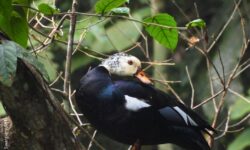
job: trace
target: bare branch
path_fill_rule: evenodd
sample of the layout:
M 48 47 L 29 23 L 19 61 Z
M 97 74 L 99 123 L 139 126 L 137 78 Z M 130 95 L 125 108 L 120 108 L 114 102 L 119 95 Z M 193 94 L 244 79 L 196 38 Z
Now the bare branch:
M 235 91 L 230 88 L 228 88 L 228 91 L 233 94 L 239 97 L 243 100 L 247 102 L 248 103 L 250 103 L 250 100 L 245 97 L 239 93 Z
M 191 96 L 192 94 L 191 99 L 191 107 L 190 105 L 191 109 L 193 109 L 194 101 L 194 92 L 195 92 L 191 78 L 188 70 L 188 68 L 186 65 L 186 71 L 189 81 L 191 88 L 192 93 Z
M 229 126 L 228 126 L 230 118 L 230 111 L 228 111 L 227 118 L 225 125 L 225 126 L 224 130 L 222 134 L 214 138 L 216 140 L 217 140 L 222 137 L 227 133 L 228 129 Z
M 65 75 L 64 80 L 65 78 L 64 85 L 64 91 L 68 96 L 69 94 L 70 77 L 71 65 L 71 61 L 73 49 L 73 45 L 74 37 L 76 22 L 76 16 L 75 11 L 76 13 L 76 8 L 78 4 L 77 0 L 73 0 L 72 4 L 72 8 L 71 12 L 72 12 L 70 16 L 70 24 L 69 31 L 68 42 L 67 51 L 66 60 L 65 71 Z
M 221 94 L 224 90 L 220 90 L 220 91 L 208 98 L 204 100 L 201 100 L 203 101 L 199 104 L 198 104 L 192 108 L 195 109 L 207 103 L 213 99 L 214 98 Z

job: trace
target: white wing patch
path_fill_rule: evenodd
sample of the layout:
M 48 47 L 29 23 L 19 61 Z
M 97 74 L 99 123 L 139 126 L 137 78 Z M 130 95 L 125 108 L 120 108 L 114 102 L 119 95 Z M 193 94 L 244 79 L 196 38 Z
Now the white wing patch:
M 187 114 L 181 109 L 179 107 L 175 106 L 174 108 L 181 116 L 184 120 L 187 125 L 192 124 L 190 125 L 197 126 L 198 126 L 196 122 Z
M 141 100 L 140 100 L 137 98 L 126 95 L 125 96 L 125 101 L 126 99 L 125 107 L 129 110 L 136 111 L 142 108 L 150 107 L 152 105 L 150 105 L 146 103 Z

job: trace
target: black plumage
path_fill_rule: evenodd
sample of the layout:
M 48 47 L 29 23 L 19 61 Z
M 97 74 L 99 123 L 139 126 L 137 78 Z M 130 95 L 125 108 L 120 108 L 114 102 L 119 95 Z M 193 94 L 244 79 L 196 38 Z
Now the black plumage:
M 198 115 L 186 106 L 167 94 L 161 91 L 156 89 L 151 85 L 145 84 L 139 81 L 131 80 L 112 80 L 112 77 L 107 69 L 102 66 L 98 66 L 87 73 L 80 81 L 80 86 L 77 90 L 76 95 L 76 100 L 79 108 L 84 114 L 93 126 L 101 132 L 113 139 L 126 144 L 133 144 L 139 140 L 141 144 L 150 145 L 166 143 L 174 143 L 187 149 L 198 150 L 208 150 L 210 149 L 203 135 L 204 132 L 215 131 L 212 127 Z

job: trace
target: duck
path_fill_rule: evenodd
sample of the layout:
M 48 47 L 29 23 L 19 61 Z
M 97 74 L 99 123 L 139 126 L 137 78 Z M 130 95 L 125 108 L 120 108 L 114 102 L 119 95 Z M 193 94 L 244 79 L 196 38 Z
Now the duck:
M 211 127 L 207 121 L 206 121 L 195 112 L 170 94 L 168 94 L 159 89 L 155 88 L 152 82 L 142 69 L 140 60 L 136 57 L 126 53 L 121 52 L 111 55 L 97 66 L 87 72 L 80 80 L 79 86 L 76 91 L 75 97 L 78 108 L 88 120 L 98 131 L 112 139 L 125 144 L 132 145 L 132 150 L 140 150 L 142 145 L 154 145 L 168 143 L 174 144 L 189 150 L 209 150 L 211 149 L 206 139 L 207 135 L 212 136 L 211 133 L 215 132 L 215 129 Z

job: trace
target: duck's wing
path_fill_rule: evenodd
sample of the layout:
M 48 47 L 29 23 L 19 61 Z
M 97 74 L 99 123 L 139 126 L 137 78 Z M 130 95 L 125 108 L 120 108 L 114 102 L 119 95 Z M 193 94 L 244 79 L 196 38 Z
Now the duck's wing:
M 126 102 L 125 103 L 126 108 L 132 111 L 136 111 L 140 112 L 140 110 L 149 108 L 151 109 L 153 108 L 170 123 L 174 125 L 184 126 L 188 126 L 196 128 L 198 128 L 203 131 L 207 132 L 208 130 L 215 131 L 211 126 L 196 113 L 194 111 L 187 107 L 176 99 L 176 98 L 169 95 L 159 90 L 158 90 L 151 86 L 139 83 L 140 82 L 130 81 L 115 81 L 114 84 L 115 88 L 121 92 Z

